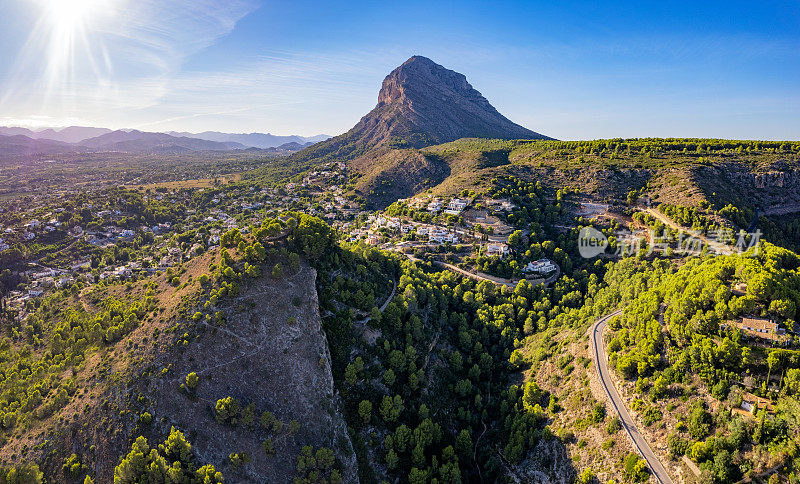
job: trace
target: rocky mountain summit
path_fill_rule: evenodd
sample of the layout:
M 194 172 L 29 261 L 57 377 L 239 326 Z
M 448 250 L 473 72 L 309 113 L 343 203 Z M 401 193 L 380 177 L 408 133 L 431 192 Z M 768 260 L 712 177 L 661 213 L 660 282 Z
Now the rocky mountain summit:
M 464 75 L 446 68 L 425 57 L 413 56 L 390 73 L 383 81 L 376 107 L 369 112 L 348 132 L 319 143 L 297 154 L 295 160 L 340 160 L 357 158 L 377 149 L 388 148 L 420 148 L 464 138 L 541 139 L 549 138 L 512 122 L 497 111 L 482 94 L 471 86 Z
M 372 135 L 379 134 L 389 138 L 396 137 L 407 139 L 414 147 L 447 142 L 466 137 L 485 138 L 541 139 L 548 138 L 512 122 L 497 111 L 482 94 L 471 86 L 464 75 L 446 68 L 425 57 L 413 56 L 389 74 L 384 80 L 378 98 L 378 104 L 354 129 L 376 127 L 365 134 Z

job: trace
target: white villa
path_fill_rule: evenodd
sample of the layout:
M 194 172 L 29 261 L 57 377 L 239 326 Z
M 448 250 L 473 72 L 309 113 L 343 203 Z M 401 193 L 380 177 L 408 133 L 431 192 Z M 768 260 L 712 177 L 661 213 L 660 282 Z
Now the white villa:
M 490 243 L 486 245 L 486 255 L 491 257 L 492 256 L 498 256 L 503 257 L 509 253 L 509 248 L 506 244 L 500 243 Z
M 542 274 L 551 272 L 557 269 L 556 264 L 548 259 L 544 258 L 538 260 L 534 262 L 529 262 L 522 270 L 523 272 L 528 273 L 538 273 Z

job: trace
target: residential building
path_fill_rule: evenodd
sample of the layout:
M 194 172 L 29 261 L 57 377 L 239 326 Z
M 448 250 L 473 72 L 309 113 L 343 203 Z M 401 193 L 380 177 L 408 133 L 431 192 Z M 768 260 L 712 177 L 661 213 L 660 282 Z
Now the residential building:
M 754 318 L 744 317 L 738 325 L 743 329 L 750 331 L 753 331 L 761 333 L 776 333 L 780 330 L 777 324 L 772 320 L 761 318 Z
M 433 234 L 429 236 L 429 242 L 439 244 L 448 243 L 454 244 L 459 242 L 459 239 L 456 233 L 444 233 L 439 233 Z
M 747 283 L 743 282 L 736 282 L 731 288 L 731 292 L 733 295 L 742 296 L 746 295 L 747 291 Z
M 512 211 L 516 206 L 516 205 L 509 201 L 503 201 L 501 204 L 501 210 L 506 211 Z
M 456 198 L 456 199 L 451 200 L 448 206 L 448 209 L 459 212 L 459 213 L 465 209 L 468 204 L 468 200 L 465 200 Z
M 780 344 L 785 345 L 790 342 L 790 338 L 783 329 L 779 327 L 777 323 L 769 319 L 761 318 L 744 317 L 741 321 L 732 324 L 738 328 L 751 338 L 755 338 L 775 344 Z
M 505 257 L 509 252 L 509 248 L 506 244 L 502 243 L 490 243 L 486 245 L 486 255 L 490 257 L 494 256 Z
M 522 270 L 523 272 L 528 273 L 536 273 L 543 274 L 551 272 L 557 270 L 557 265 L 549 259 L 544 258 L 538 260 L 534 262 L 529 262 Z
M 443 206 L 443 202 L 438 199 L 434 199 L 428 204 L 427 209 L 430 212 L 440 212 Z

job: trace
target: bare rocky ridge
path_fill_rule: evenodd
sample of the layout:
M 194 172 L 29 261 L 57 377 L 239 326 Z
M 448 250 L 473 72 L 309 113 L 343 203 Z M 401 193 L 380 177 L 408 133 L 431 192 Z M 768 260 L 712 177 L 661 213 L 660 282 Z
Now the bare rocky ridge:
M 225 475 L 225 483 L 291 483 L 297 472 L 297 460 L 303 446 L 332 449 L 344 482 L 358 482 L 358 465 L 332 375 L 330 351 L 320 315 L 315 270 L 303 262 L 296 271 L 287 270 L 287 275 L 279 280 L 266 275 L 248 281 L 237 296 L 226 297 L 217 308 L 226 314 L 225 324 L 187 321 L 185 317 L 176 317 L 176 306 L 190 293 L 169 289 L 161 293 L 163 312 L 143 321 L 141 325 L 114 345 L 88 359 L 82 368 L 73 368 L 80 390 L 62 410 L 8 441 L 1 448 L 4 462 L 37 462 L 49 482 L 82 482 L 64 470 L 64 458 L 74 452 L 97 483 L 112 482 L 114 470 L 137 436 L 145 436 L 152 447 L 162 443 L 173 427 L 183 432 L 192 447 L 195 465 L 211 464 Z M 252 426 L 217 422 L 214 408 L 217 400 L 231 396 L 239 401 L 242 408 L 254 403 L 255 419 Z M 263 411 L 269 411 L 284 425 L 280 431 L 265 429 L 259 422 Z M 214 253 L 189 261 L 189 271 L 204 270 L 214 258 Z M 191 371 L 199 376 L 195 391 L 185 391 L 180 388 Z M 246 454 L 250 460 L 242 466 L 231 465 L 230 453 Z M 261 445 L 269 436 L 276 452 L 269 457 Z M 296 433 L 290 430 L 293 419 L 300 423 Z
M 185 433 L 199 464 L 212 464 L 225 475 L 226 482 L 248 483 L 275 482 L 291 482 L 296 472 L 297 458 L 303 445 L 333 449 L 345 482 L 358 482 L 358 469 L 354 452 L 340 408 L 340 401 L 334 390 L 330 354 L 326 337 L 322 329 L 316 287 L 316 270 L 302 263 L 299 271 L 280 280 L 264 276 L 249 283 L 240 295 L 228 300 L 222 307 L 228 318 L 225 325 L 198 323 L 197 334 L 185 347 L 173 347 L 155 356 L 153 368 L 170 368 L 165 376 L 140 380 L 133 394 L 148 395 L 143 409 L 153 415 L 153 426 L 144 433 L 155 444 L 173 426 Z M 236 398 L 243 407 L 254 402 L 256 410 L 255 426 L 222 424 L 215 420 L 214 406 L 217 400 L 229 396 Z M 96 469 L 99 482 L 110 482 L 116 460 L 110 457 L 97 459 Z M 284 425 L 280 434 L 265 430 L 259 423 L 260 412 L 271 411 Z M 193 395 L 180 391 L 179 387 L 189 372 L 196 372 L 200 380 Z M 230 466 L 229 454 L 233 452 L 246 454 L 253 460 L 238 469 Z M 275 447 L 275 456 L 267 456 L 260 445 L 269 436 Z M 289 423 L 296 419 L 301 425 L 296 435 L 289 432 Z M 131 428 L 122 433 L 135 437 Z
M 348 132 L 314 145 L 293 155 L 290 159 L 296 166 L 331 161 L 348 161 L 354 171 L 363 175 L 355 189 L 373 205 L 382 206 L 399 197 L 405 197 L 440 183 L 449 175 L 450 167 L 415 150 L 421 148 L 466 138 L 519 139 L 551 139 L 512 122 L 497 111 L 482 94 L 471 86 L 464 75 L 446 68 L 425 57 L 413 56 L 390 73 L 383 81 L 376 107 L 367 114 Z
M 227 322 L 224 327 L 206 326 L 179 356 L 164 354 L 164 365 L 171 365 L 168 378 L 157 378 L 143 391 L 151 401 L 149 408 L 160 432 L 167 433 L 172 425 L 184 431 L 200 463 L 211 463 L 225 474 L 226 482 L 292 482 L 301 446 L 328 447 L 334 451 L 346 482 L 357 482 L 357 464 L 344 419 L 339 411 L 340 401 L 334 390 L 328 344 L 322 328 L 315 285 L 316 271 L 304 264 L 297 273 L 278 281 L 265 276 L 254 281 L 239 295 L 225 304 Z M 265 431 L 257 422 L 253 430 L 241 425 L 220 424 L 215 420 L 213 408 L 217 399 L 233 396 L 244 406 L 252 402 L 257 409 L 256 420 L 266 409 L 285 424 L 280 434 Z M 196 372 L 200 379 L 193 399 L 177 389 L 188 372 Z M 247 453 L 253 460 L 239 469 L 231 468 L 228 457 L 231 452 Z M 276 453 L 268 457 L 259 446 L 268 435 L 272 438 Z M 288 423 L 296 419 L 300 424 L 299 433 L 291 435 Z

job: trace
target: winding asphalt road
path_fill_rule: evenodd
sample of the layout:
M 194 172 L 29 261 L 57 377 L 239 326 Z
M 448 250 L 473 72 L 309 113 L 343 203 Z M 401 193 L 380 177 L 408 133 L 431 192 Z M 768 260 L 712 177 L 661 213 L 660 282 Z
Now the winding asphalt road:
M 662 484 L 674 484 L 666 470 L 645 439 L 639 432 L 633 419 L 624 404 L 611 379 L 608 366 L 608 359 L 603 341 L 603 333 L 609 320 L 620 314 L 623 310 L 617 310 L 598 319 L 591 328 L 590 338 L 596 366 L 601 383 L 608 397 L 611 404 L 616 410 L 622 424 L 638 452 L 646 461 L 657 480 Z

